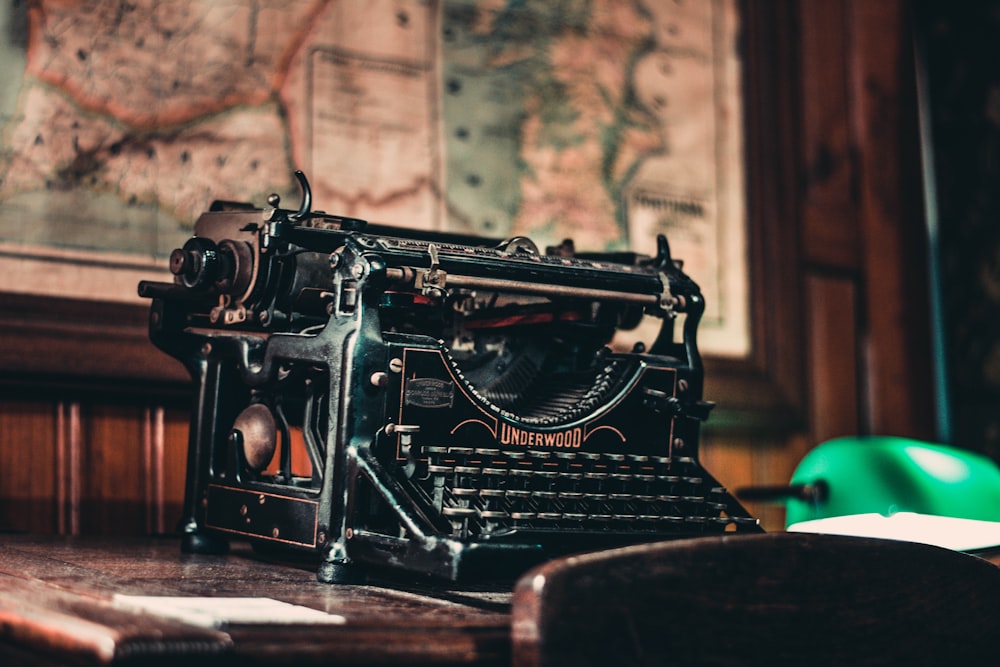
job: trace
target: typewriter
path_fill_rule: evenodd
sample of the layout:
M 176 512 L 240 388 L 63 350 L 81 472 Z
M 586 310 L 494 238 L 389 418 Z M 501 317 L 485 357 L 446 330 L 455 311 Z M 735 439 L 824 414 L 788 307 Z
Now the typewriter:
M 455 579 L 509 575 L 552 556 L 639 542 L 762 529 L 698 461 L 699 428 L 713 405 L 702 400 L 703 372 L 695 337 L 704 305 L 698 286 L 684 274 L 661 236 L 655 258 L 631 253 L 576 253 L 570 241 L 542 252 L 526 237 L 497 240 L 368 224 L 363 220 L 313 211 L 308 180 L 296 171 L 303 198 L 297 209 L 283 209 L 274 194 L 264 208 L 217 201 L 197 221 L 193 236 L 168 259 L 174 283 L 142 281 L 138 293 L 152 300 L 149 324 L 152 343 L 185 364 L 196 384 L 187 465 L 181 548 L 191 552 L 223 552 L 233 537 L 265 550 L 313 555 L 321 582 L 351 581 L 374 567 Z M 633 328 L 649 314 L 663 319 L 656 341 L 619 353 L 608 347 L 618 330 Z

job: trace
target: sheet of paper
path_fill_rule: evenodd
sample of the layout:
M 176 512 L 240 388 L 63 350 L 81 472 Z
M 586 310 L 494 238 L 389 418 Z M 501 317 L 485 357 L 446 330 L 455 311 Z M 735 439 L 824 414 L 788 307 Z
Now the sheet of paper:
M 229 625 L 264 624 L 292 625 L 303 624 L 320 624 L 343 625 L 347 620 L 342 616 L 288 603 L 270 598 L 246 597 L 202 597 L 114 595 L 114 604 L 119 607 L 166 617 L 194 625 L 205 627 L 223 628 Z

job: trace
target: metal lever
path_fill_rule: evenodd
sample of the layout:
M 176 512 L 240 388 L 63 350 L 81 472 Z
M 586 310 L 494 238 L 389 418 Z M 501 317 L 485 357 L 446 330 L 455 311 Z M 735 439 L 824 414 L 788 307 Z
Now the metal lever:
M 429 243 L 427 249 L 430 261 L 430 265 L 429 269 L 421 274 L 420 288 L 423 295 L 435 298 L 441 298 L 445 296 L 445 283 L 447 279 L 447 273 L 440 268 L 439 262 L 438 247 L 433 243 Z
M 300 170 L 296 170 L 294 174 L 299 183 L 302 194 L 299 210 L 289 216 L 289 221 L 297 222 L 309 217 L 311 213 L 312 195 L 310 186 L 304 172 Z
M 708 419 L 710 411 L 715 407 L 715 403 L 703 401 L 689 402 L 682 402 L 678 398 L 663 391 L 650 388 L 644 388 L 644 405 L 657 413 L 668 413 L 676 417 L 685 417 L 704 421 Z
M 420 431 L 420 426 L 415 424 L 388 424 L 385 428 L 386 433 L 391 434 L 399 434 L 400 450 L 400 454 L 406 459 L 406 463 L 403 468 L 405 476 L 410 477 L 416 472 L 417 460 L 412 451 L 412 435 Z

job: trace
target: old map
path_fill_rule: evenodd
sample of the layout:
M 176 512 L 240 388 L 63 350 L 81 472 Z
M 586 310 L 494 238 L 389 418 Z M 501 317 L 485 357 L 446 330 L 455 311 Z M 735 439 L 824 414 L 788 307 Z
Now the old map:
M 138 0 L 120 4 L 93 0 L 40 0 L 0 5 L 0 288 L 118 299 L 134 299 L 134 279 L 162 266 L 164 256 L 187 238 L 194 220 L 215 198 L 260 203 L 273 191 L 293 206 L 299 197 L 291 173 L 301 167 L 313 184 L 315 204 L 324 210 L 402 226 L 458 230 L 499 238 L 526 233 L 544 246 L 572 237 L 579 248 L 653 250 L 655 235 L 663 231 L 705 293 L 708 309 L 701 332 L 702 347 L 711 353 L 744 354 L 748 340 L 737 14 L 734 0 L 568 0 L 527 4 L 510 0 Z

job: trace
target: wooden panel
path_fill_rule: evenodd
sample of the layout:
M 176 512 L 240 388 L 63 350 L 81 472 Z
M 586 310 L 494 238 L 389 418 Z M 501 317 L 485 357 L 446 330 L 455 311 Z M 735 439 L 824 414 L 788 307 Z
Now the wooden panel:
M 161 534 L 173 531 L 181 514 L 187 446 L 188 411 L 133 403 L 122 404 L 103 398 L 87 405 L 74 401 L 0 400 L 0 530 L 78 534 Z
M 155 531 L 157 533 L 173 532 L 182 515 L 189 429 L 189 410 L 167 409 L 164 418 L 164 448 L 162 465 L 163 471 L 163 504 Z
M 55 383 L 74 386 L 117 388 L 125 384 L 134 392 L 147 393 L 178 390 L 189 379 L 181 364 L 155 348 L 149 340 L 147 324 L 149 306 L 34 297 L 0 292 L 0 384 L 33 385 L 51 385 Z
M 857 337 L 858 325 L 858 308 L 855 281 L 847 278 L 814 275 L 807 278 L 808 338 L 809 343 L 811 434 L 815 442 L 819 443 L 832 437 L 858 434 L 860 425 L 859 413 L 860 401 L 858 381 L 859 349 Z
M 58 515 L 58 534 L 78 535 L 80 531 L 81 456 L 81 444 L 82 440 L 80 406 L 75 402 L 57 402 L 55 406 L 56 415 L 57 483 L 56 507 Z M 42 474 L 37 469 L 34 474 Z
M 851 30 L 855 44 L 850 84 L 855 107 L 851 115 L 859 148 L 860 195 L 866 281 L 867 369 L 865 382 L 869 389 L 866 429 L 876 433 L 932 438 L 935 434 L 933 403 L 926 242 L 921 203 L 916 105 L 911 37 L 908 31 L 907 4 L 898 0 L 875 1 L 849 0 Z
M 146 481 L 145 488 L 144 508 L 146 513 L 145 522 L 146 532 L 151 533 L 163 532 L 157 529 L 162 522 L 163 492 L 163 461 L 164 439 L 165 434 L 163 409 L 147 407 L 143 412 L 142 424 L 143 434 L 143 462 L 144 466 L 143 475 Z
M 150 481 L 147 477 L 148 470 L 145 459 L 147 452 L 144 408 L 135 406 L 96 405 L 88 407 L 84 415 L 83 437 L 81 445 L 81 534 L 141 534 L 147 531 L 146 488 Z
M 39 401 L 0 401 L 0 530 L 57 532 L 58 526 L 56 502 L 57 492 L 57 458 L 55 423 L 55 409 L 50 403 Z
M 849 35 L 845 29 L 845 9 L 842 1 L 816 1 L 800 7 L 799 22 L 801 37 L 799 54 L 802 62 L 800 123 L 802 160 L 801 172 L 802 198 L 801 207 L 804 256 L 808 262 L 839 268 L 855 268 L 859 262 L 859 237 L 857 223 L 855 174 L 852 143 L 849 131 L 849 103 L 845 78 Z

